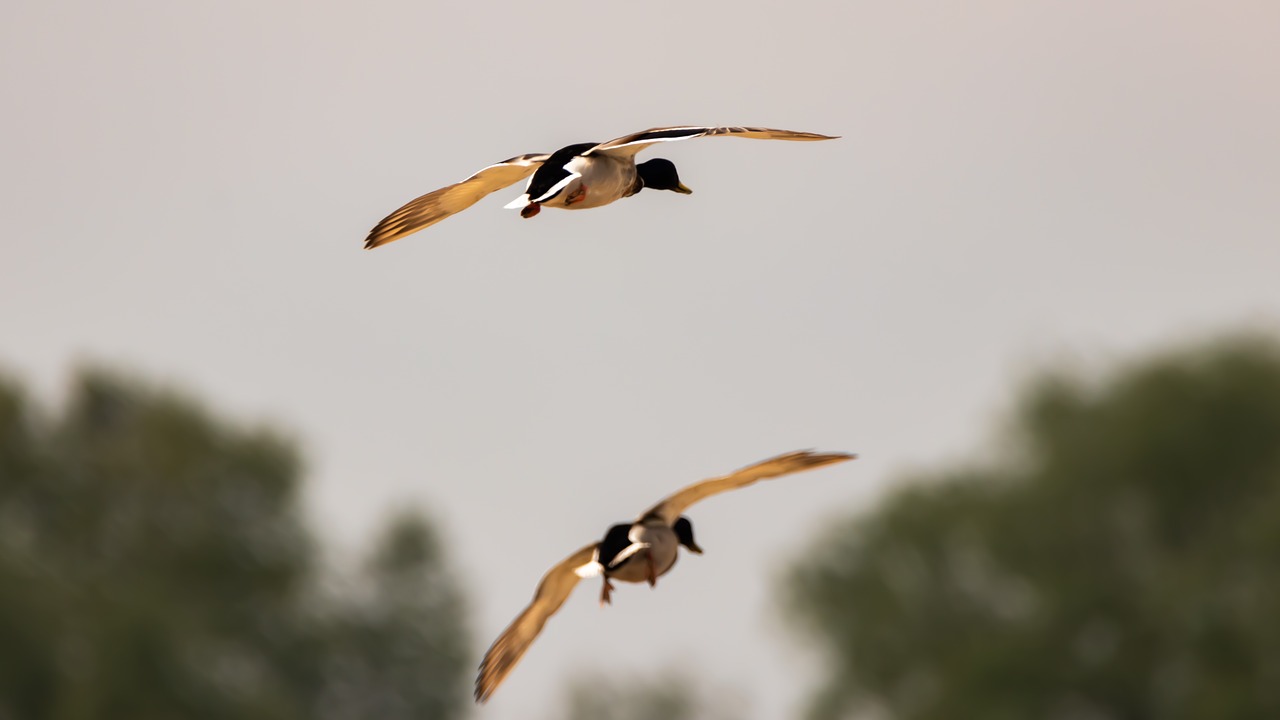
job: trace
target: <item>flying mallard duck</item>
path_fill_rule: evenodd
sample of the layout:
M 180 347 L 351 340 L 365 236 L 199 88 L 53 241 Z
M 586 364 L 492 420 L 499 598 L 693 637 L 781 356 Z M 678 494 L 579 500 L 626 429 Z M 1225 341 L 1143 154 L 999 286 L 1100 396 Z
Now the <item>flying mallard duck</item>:
M 505 207 L 510 209 L 521 208 L 521 217 L 531 218 L 544 206 L 567 209 L 595 208 L 635 194 L 645 187 L 687 194 L 693 192 L 681 183 L 673 163 L 664 159 L 655 159 L 636 165 L 635 155 L 650 145 L 707 136 L 721 136 L 776 140 L 805 141 L 828 140 L 835 137 L 811 133 L 751 127 L 681 127 L 655 128 L 602 143 L 585 143 L 570 145 L 550 154 L 525 154 L 488 166 L 465 180 L 424 195 L 408 203 L 378 223 L 368 235 L 364 248 L 369 249 L 392 242 L 436 223 L 471 206 L 490 193 L 507 187 L 531 175 L 525 193 Z
M 582 577 L 604 576 L 600 600 L 602 606 L 610 603 L 613 588 L 610 579 L 633 583 L 646 582 L 652 587 L 658 578 L 671 570 L 677 560 L 677 546 L 683 546 L 695 554 L 703 553 L 693 538 L 692 523 L 680 514 L 694 503 L 716 494 L 750 485 L 758 481 L 854 459 L 854 454 L 798 451 L 781 455 L 741 469 L 725 476 L 703 480 L 671 494 L 643 513 L 634 522 L 613 525 L 601 540 L 582 547 L 548 571 L 539 584 L 531 603 L 502 633 L 487 651 L 479 667 L 474 694 L 477 702 L 484 703 L 510 672 L 538 635 L 548 618 L 560 608 Z

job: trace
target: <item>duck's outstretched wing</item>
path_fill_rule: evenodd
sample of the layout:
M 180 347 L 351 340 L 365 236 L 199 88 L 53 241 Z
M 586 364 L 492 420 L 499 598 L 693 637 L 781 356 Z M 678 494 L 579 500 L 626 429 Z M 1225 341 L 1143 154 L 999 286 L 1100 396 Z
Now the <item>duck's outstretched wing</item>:
M 594 564 L 597 544 L 593 543 L 578 550 L 551 569 L 542 579 L 530 604 L 498 637 L 486 653 L 479 667 L 474 693 L 476 702 L 484 703 L 507 676 L 538 635 L 548 618 L 560 608 L 580 579 L 579 570 Z
M 488 194 L 507 187 L 531 175 L 548 158 L 549 154 L 527 154 L 508 159 L 485 168 L 464 180 L 416 198 L 385 218 L 372 229 L 365 241 L 365 250 L 389 243 L 434 224 L 473 205 Z
M 697 502 L 716 494 L 750 485 L 758 481 L 854 459 L 856 455 L 844 453 L 819 453 L 812 451 L 797 451 L 774 457 L 738 470 L 725 476 L 707 479 L 686 487 L 668 496 L 641 515 L 641 519 L 656 516 L 671 525 L 687 508 Z
M 602 143 L 588 151 L 583 155 L 604 154 L 615 156 L 630 157 L 649 146 L 658 143 L 717 136 L 772 140 L 811 141 L 835 139 L 839 136 L 829 136 L 813 133 L 754 127 L 734 127 L 679 126 L 653 128 Z

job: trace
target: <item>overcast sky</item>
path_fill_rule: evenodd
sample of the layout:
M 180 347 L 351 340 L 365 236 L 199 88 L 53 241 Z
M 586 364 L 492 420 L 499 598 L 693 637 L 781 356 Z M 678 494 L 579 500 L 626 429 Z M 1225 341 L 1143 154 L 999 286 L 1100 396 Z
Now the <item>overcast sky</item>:
M 706 556 L 686 558 L 655 590 L 623 585 L 608 611 L 595 609 L 596 584 L 583 585 L 478 718 L 548 718 L 570 672 L 596 666 L 639 672 L 680 662 L 717 687 L 736 688 L 757 719 L 791 716 L 810 684 L 807 660 L 776 620 L 774 581 L 827 518 L 867 507 L 896 477 L 973 454 L 1031 370 L 1063 359 L 1102 366 L 1189 337 L 1245 326 L 1280 327 L 1280 3 L 1261 1 L 703 2 L 488 4 L 8 0 L 0 12 L 0 363 L 54 400 L 77 363 L 104 361 L 185 387 L 236 418 L 271 421 L 297 434 L 310 461 L 309 508 L 339 550 L 359 549 L 390 510 L 410 502 L 439 519 L 472 597 L 476 657 L 527 601 L 542 573 L 566 554 L 680 485 L 798 447 L 859 452 L 862 460 L 712 499 L 690 511 Z M 613 137 L 661 124 L 754 124 L 844 136 L 826 144 L 700 139 L 646 152 L 675 160 L 693 196 L 651 192 L 590 212 L 547 211 L 528 221 L 500 207 L 521 191 L 513 187 L 418 235 L 368 253 L 360 248 L 368 228 L 404 202 L 505 157 Z

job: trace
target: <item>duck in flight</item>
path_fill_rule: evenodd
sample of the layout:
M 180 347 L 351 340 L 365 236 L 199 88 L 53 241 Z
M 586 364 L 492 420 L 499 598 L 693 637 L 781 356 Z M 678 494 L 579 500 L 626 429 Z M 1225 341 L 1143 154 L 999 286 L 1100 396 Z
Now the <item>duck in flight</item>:
M 564 209 L 585 209 L 603 206 L 647 188 L 690 194 L 691 190 L 681 183 L 674 164 L 662 158 L 636 164 L 635 155 L 651 145 L 702 137 L 737 137 L 755 139 L 799 141 L 829 140 L 835 137 L 811 133 L 753 127 L 733 127 L 681 126 L 655 128 L 625 136 L 603 143 L 585 143 L 570 145 L 550 154 L 524 154 L 489 166 L 462 181 L 434 191 L 409 202 L 377 224 L 366 238 L 364 248 L 370 249 L 389 243 L 430 226 L 471 206 L 489 194 L 529 177 L 525 193 L 505 207 L 512 209 L 519 208 L 523 218 L 535 217 L 543 206 Z
M 640 515 L 634 522 L 612 525 L 601 540 L 582 547 L 548 571 L 539 584 L 532 601 L 499 636 L 486 653 L 479 667 L 474 694 L 477 702 L 484 703 L 511 671 L 538 635 L 549 617 L 560 608 L 581 578 L 602 576 L 601 605 L 609 604 L 613 587 L 611 580 L 635 583 L 647 582 L 651 587 L 675 565 L 679 545 L 698 555 L 703 552 L 694 540 L 692 525 L 682 514 L 686 508 L 710 496 L 765 480 L 856 458 L 853 454 L 798 451 L 773 457 L 724 476 L 703 480 L 671 494 Z

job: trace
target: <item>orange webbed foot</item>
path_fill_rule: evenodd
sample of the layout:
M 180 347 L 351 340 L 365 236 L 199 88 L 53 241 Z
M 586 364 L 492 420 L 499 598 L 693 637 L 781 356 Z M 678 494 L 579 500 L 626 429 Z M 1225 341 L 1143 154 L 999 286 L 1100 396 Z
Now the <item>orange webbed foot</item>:
M 566 198 L 565 203 L 566 207 L 579 203 L 585 200 L 587 195 L 588 189 L 586 185 L 580 184 L 578 188 Z

